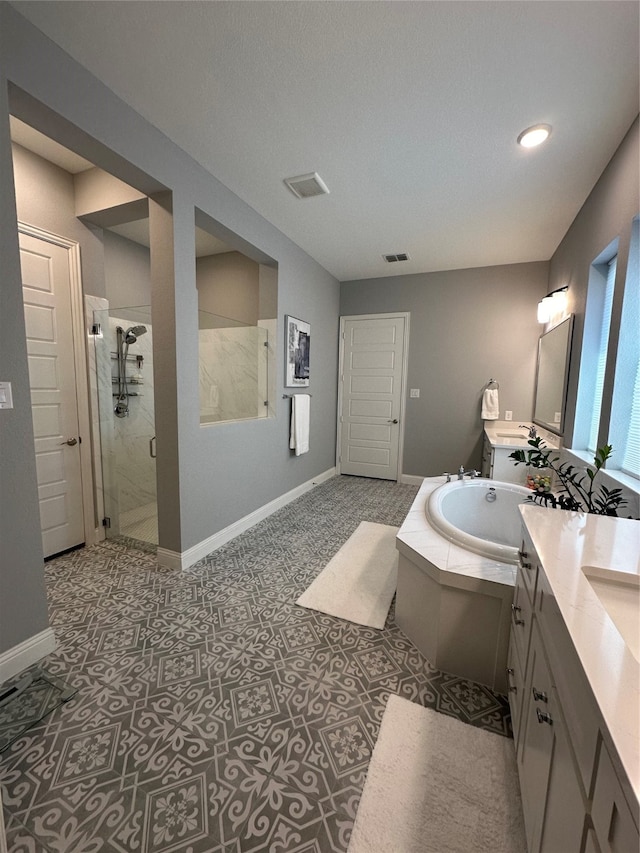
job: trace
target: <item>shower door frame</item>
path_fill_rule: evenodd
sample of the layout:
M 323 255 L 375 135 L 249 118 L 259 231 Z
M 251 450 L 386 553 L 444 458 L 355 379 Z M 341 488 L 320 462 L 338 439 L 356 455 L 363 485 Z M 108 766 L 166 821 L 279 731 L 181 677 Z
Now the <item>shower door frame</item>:
M 89 377 L 87 367 L 86 333 L 84 317 L 83 292 L 80 256 L 80 244 L 76 241 L 22 221 L 17 220 L 17 229 L 19 233 L 59 246 L 68 251 L 72 334 L 78 421 L 80 443 L 79 447 L 85 547 L 92 545 L 102 538 L 100 529 L 97 525 L 95 494 L 92 460 L 92 433 L 89 400 Z
M 99 364 L 99 357 L 94 347 L 94 356 L 90 361 L 90 385 L 92 405 L 95 409 L 96 415 L 93 426 L 94 460 L 96 476 L 97 502 L 101 516 L 105 517 L 100 533 L 100 539 L 108 539 L 114 536 L 124 535 L 120 526 L 120 506 L 119 499 L 110 493 L 118 479 L 113 460 L 107 458 L 106 454 L 112 454 L 114 449 L 111 437 L 104 435 L 102 429 L 106 414 L 101 403 L 98 374 Z M 112 312 L 127 311 L 138 309 L 143 306 L 124 306 L 113 308 L 107 298 L 87 296 L 85 300 L 87 329 L 97 322 L 101 325 L 99 336 L 108 335 L 109 319 L 115 319 L 124 322 L 129 322 L 112 316 Z M 157 516 L 157 473 L 154 466 L 154 479 L 156 514 Z M 141 540 L 157 548 L 159 544 L 143 538 Z M 115 417 L 113 413 L 113 405 L 108 405 L 108 411 L 111 418 Z M 155 460 L 156 454 L 151 452 L 151 445 L 148 452 Z M 155 406 L 153 413 L 155 431 Z M 151 328 L 151 322 L 146 320 L 147 325 Z M 105 316 L 96 317 L 96 313 Z M 155 434 L 151 440 L 155 440 Z

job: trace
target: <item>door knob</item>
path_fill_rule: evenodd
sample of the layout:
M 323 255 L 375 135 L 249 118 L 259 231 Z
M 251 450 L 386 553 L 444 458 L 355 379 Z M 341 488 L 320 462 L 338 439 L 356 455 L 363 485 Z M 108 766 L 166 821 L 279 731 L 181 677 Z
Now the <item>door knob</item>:
M 78 441 L 75 437 L 67 440 L 61 443 L 62 445 L 75 446 L 78 442 Z
M 399 422 L 398 419 L 389 419 L 388 422 L 390 423 L 397 424 Z

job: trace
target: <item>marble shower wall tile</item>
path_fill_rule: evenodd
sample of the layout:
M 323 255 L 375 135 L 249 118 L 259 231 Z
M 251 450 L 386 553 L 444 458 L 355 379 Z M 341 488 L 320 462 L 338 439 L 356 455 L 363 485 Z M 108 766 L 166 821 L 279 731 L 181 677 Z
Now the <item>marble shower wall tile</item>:
M 264 417 L 268 414 L 264 403 L 267 398 L 267 375 L 268 349 L 263 345 L 266 338 L 265 330 L 255 327 L 209 329 L 199 330 L 200 371 L 199 376 L 200 392 L 201 422 L 212 422 Z
M 111 396 L 111 407 L 109 432 L 112 451 L 112 464 L 117 492 L 116 500 L 119 514 L 156 501 L 156 481 L 155 460 L 150 456 L 149 443 L 155 432 L 153 369 L 153 342 L 152 327 L 145 322 L 147 333 L 139 337 L 135 343 L 129 346 L 128 357 L 140 355 L 144 358 L 139 368 L 135 361 L 128 359 L 126 366 L 127 377 L 134 379 L 138 378 L 142 384 L 129 384 L 129 415 L 123 418 L 116 417 L 114 411 L 115 397 Z M 109 321 L 108 345 L 110 362 L 109 394 L 117 392 L 117 384 L 112 382 L 112 378 L 117 378 L 117 360 L 110 355 L 117 350 L 116 327 L 120 326 L 126 329 L 133 324 L 131 320 L 110 316 Z

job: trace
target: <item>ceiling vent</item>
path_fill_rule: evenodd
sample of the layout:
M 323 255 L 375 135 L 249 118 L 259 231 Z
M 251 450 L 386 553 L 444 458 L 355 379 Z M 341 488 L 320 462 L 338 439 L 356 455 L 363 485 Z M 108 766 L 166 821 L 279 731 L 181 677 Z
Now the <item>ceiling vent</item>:
M 317 173 L 316 172 L 284 179 L 284 182 L 295 196 L 302 199 L 330 193 L 329 189 Z
M 384 254 L 383 259 L 388 263 L 392 263 L 411 260 L 408 253 L 396 253 L 394 254 Z

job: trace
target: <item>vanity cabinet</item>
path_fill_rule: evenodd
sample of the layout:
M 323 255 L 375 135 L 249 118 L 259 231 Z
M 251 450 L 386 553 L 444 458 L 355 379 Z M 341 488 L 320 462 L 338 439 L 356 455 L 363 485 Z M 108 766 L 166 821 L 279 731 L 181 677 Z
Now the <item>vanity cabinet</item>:
M 637 805 L 632 790 L 616 768 L 616 758 L 611 756 L 603 721 L 599 715 L 596 702 L 545 574 L 526 530 L 522 544 L 515 592 L 508 665 L 509 694 L 528 848 L 529 853 L 637 853 L 640 847 L 637 818 L 629 804 Z
M 584 825 L 587 811 L 585 795 L 575 772 L 567 726 L 563 716 L 555 685 L 555 677 L 549 665 L 537 625 L 533 625 L 529 655 L 530 671 L 525 688 L 526 703 L 521 724 L 521 747 L 518 758 L 528 850 L 549 853 L 580 853 Z
M 525 485 L 528 471 L 528 467 L 524 465 L 515 465 L 513 460 L 508 457 L 517 447 L 493 447 L 485 432 L 483 445 L 481 473 L 483 477 L 505 482 Z

